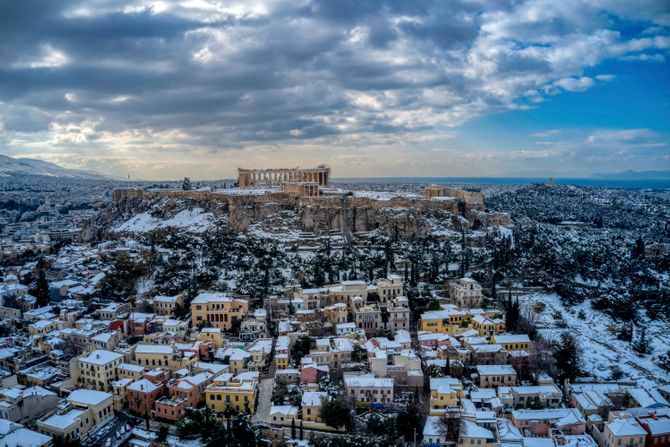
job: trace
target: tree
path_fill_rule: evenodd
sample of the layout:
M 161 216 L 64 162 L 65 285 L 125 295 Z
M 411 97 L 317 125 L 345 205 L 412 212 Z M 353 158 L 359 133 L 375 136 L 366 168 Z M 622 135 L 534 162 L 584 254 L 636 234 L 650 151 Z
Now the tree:
M 38 278 L 36 284 L 35 292 L 36 302 L 37 308 L 47 306 L 50 302 L 50 297 L 49 284 L 46 278 L 45 270 L 40 268 Z
M 397 414 L 395 426 L 398 433 L 401 436 L 407 441 L 412 441 L 415 432 L 421 433 L 421 429 L 423 425 L 423 409 L 417 399 L 412 404 L 408 405 Z
M 395 417 L 389 417 L 381 418 L 378 414 L 374 413 L 368 417 L 367 422 L 367 432 L 375 436 L 383 437 L 390 436 L 395 433 Z
M 191 190 L 193 189 L 191 181 L 189 177 L 185 177 L 182 183 L 182 190 L 186 191 Z
M 112 297 L 125 300 L 134 293 L 136 285 L 139 279 L 147 273 L 147 267 L 143 260 L 135 260 L 124 253 L 117 256 L 112 266 L 106 274 L 99 284 L 103 296 Z
M 156 440 L 159 442 L 164 442 L 166 439 L 169 432 L 169 427 L 164 424 L 160 424 Z
M 302 441 L 304 438 L 303 425 L 303 421 L 301 418 L 300 422 L 299 433 L 299 439 Z
M 580 362 L 580 349 L 576 337 L 566 332 L 561 334 L 560 341 L 553 346 L 553 353 L 558 371 L 558 377 L 562 383 L 565 379 L 573 380 L 581 373 Z
M 507 332 L 516 332 L 518 328 L 520 315 L 520 309 L 519 305 L 518 298 L 514 301 L 512 299 L 512 293 L 510 289 L 508 296 L 506 307 L 505 321 Z
M 663 354 L 659 355 L 656 360 L 657 365 L 665 370 L 670 372 L 670 350 Z
M 366 361 L 368 357 L 367 352 L 360 344 L 356 344 L 353 349 L 351 356 L 352 361 L 355 362 L 362 362 Z
M 53 441 L 53 447 L 80 447 L 81 443 L 80 439 L 68 436 L 64 437 L 60 436 L 56 436 Z
M 637 339 L 633 344 L 633 350 L 641 354 L 648 354 L 652 351 L 648 340 L 646 334 L 646 326 L 643 325 L 639 331 L 639 335 Z
M 635 246 L 632 253 L 632 258 L 636 259 L 645 257 L 645 244 L 644 240 L 640 237 L 636 240 Z
M 273 405 L 283 405 L 284 401 L 288 394 L 288 389 L 286 383 L 279 382 L 274 385 L 271 398 Z
M 429 377 L 441 377 L 443 376 L 441 368 L 438 365 L 432 364 L 426 368 L 426 372 Z
M 296 439 L 296 429 L 295 418 L 292 418 L 291 427 L 291 439 Z
M 303 335 L 296 340 L 291 350 L 292 355 L 295 362 L 299 363 L 301 358 L 309 354 L 311 346 L 311 340 L 308 335 Z
M 199 322 L 198 323 L 196 327 L 197 327 L 198 331 L 202 331 L 205 328 L 209 328 L 213 327 L 212 323 L 208 320 L 204 320 Z
M 353 425 L 353 419 L 351 415 L 351 406 L 349 401 L 342 395 L 338 395 L 337 397 L 331 398 L 324 401 L 320 409 L 320 417 L 326 424 L 334 428 L 345 428 L 349 431 Z

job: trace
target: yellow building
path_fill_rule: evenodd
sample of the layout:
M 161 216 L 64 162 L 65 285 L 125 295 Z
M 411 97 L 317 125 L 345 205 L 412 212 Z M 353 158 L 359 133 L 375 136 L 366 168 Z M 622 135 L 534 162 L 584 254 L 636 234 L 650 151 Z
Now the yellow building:
M 90 431 L 95 430 L 113 420 L 114 415 L 112 394 L 88 389 L 78 389 L 72 391 L 67 398 L 67 406 L 60 410 L 36 422 L 38 431 L 51 436 L 75 439 L 84 439 Z
M 163 345 L 137 344 L 134 353 L 136 363 L 149 369 L 153 369 L 157 367 L 163 367 L 175 371 L 186 368 L 190 370 L 192 366 L 197 360 L 197 355 L 191 351 L 184 352 L 183 354 L 173 345 Z
M 471 315 L 463 311 L 452 309 L 446 310 L 429 311 L 422 314 L 420 322 L 420 330 L 436 333 L 442 333 L 453 334 L 457 332 L 459 328 L 465 328 L 469 326 Z
M 128 378 L 133 380 L 138 380 L 144 373 L 146 369 L 142 366 L 134 364 L 128 363 L 122 363 L 117 366 L 117 374 L 119 379 Z
M 517 382 L 517 376 L 516 372 L 512 366 L 507 364 L 503 365 L 478 365 L 476 366 L 479 377 L 479 388 L 496 388 L 502 386 L 515 386 Z
M 87 355 L 79 357 L 78 361 L 80 373 L 79 381 L 83 386 L 101 391 L 110 391 L 111 387 L 110 382 L 117 379 L 117 368 L 121 363 L 123 359 L 123 355 L 114 352 L 103 350 L 97 350 Z
M 460 399 L 464 397 L 463 388 L 462 384 L 459 379 L 448 377 L 442 377 L 438 378 L 430 378 L 430 415 L 443 415 L 446 408 L 459 406 Z
M 502 345 L 507 351 L 525 351 L 529 350 L 531 346 L 531 342 L 527 334 L 499 334 L 491 337 L 491 343 Z
M 499 334 L 505 331 L 505 321 L 501 319 L 495 318 L 489 318 L 482 315 L 478 315 L 473 317 L 471 322 L 472 324 L 472 328 L 478 331 L 480 336 L 490 336 L 495 334 Z
M 183 293 L 173 296 L 157 296 L 153 298 L 155 312 L 160 315 L 174 315 L 175 306 L 184 304 L 185 295 L 187 294 Z
M 123 378 L 116 381 L 111 382 L 113 397 L 113 403 L 114 411 L 121 411 L 127 403 L 127 389 L 130 384 L 133 383 L 133 380 L 129 378 Z
M 348 311 L 346 303 L 337 303 L 335 304 L 324 308 L 323 311 L 324 318 L 332 324 L 335 325 L 342 323 L 346 323 L 348 320 Z
M 321 423 L 320 410 L 322 405 L 328 398 L 327 392 L 311 391 L 305 391 L 302 396 L 301 402 L 302 412 L 302 417 L 303 421 Z
M 206 292 L 198 295 L 191 303 L 192 325 L 196 327 L 201 323 L 206 321 L 210 322 L 213 326 L 222 330 L 228 331 L 232 329 L 234 320 L 241 322 L 244 316 L 248 313 L 249 307 L 248 300 L 230 297 L 224 293 Z
M 275 369 L 287 369 L 289 365 L 289 355 L 287 354 L 276 354 L 274 359 L 275 363 Z
M 207 328 L 203 328 L 197 335 L 196 339 L 200 341 L 208 340 L 212 341 L 214 349 L 220 349 L 223 345 L 223 337 L 221 331 L 221 329 L 213 327 L 209 327 Z
M 253 414 L 255 410 L 255 404 L 257 389 L 258 373 L 243 373 L 233 377 L 233 374 L 225 373 L 215 379 L 213 383 L 208 386 L 205 391 L 205 401 L 207 406 L 214 411 L 218 413 L 222 413 L 228 408 L 232 408 L 242 412 Z

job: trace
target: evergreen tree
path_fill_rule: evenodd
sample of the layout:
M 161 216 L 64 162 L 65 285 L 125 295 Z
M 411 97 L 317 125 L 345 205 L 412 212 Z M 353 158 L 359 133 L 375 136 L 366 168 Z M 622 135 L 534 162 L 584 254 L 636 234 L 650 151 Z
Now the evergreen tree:
M 650 347 L 649 342 L 646 335 L 646 326 L 643 325 L 639 331 L 639 335 L 637 339 L 633 344 L 633 349 L 637 352 L 641 354 L 649 354 L 651 351 Z
M 49 286 L 44 269 L 40 269 L 38 277 L 36 284 L 35 295 L 37 308 L 41 307 L 46 306 L 50 303 L 50 295 Z
M 193 189 L 191 181 L 189 177 L 185 177 L 182 183 L 182 190 L 186 191 L 191 190 Z
M 293 418 L 291 424 L 291 437 L 292 439 L 296 439 L 296 429 L 295 418 Z
M 320 416 L 325 423 L 330 426 L 336 428 L 340 428 L 344 427 L 349 431 L 353 425 L 353 419 L 351 415 L 351 407 L 350 403 L 345 396 L 339 395 L 337 397 L 326 400 L 323 403 L 320 410 Z
M 303 426 L 303 421 L 301 418 L 300 422 L 299 433 L 299 439 L 302 441 L 304 439 Z
M 512 299 L 512 293 L 510 289 L 506 305 L 506 313 L 505 318 L 506 328 L 508 332 L 516 332 L 518 328 L 520 313 L 518 298 L 514 301 Z
M 552 352 L 556 362 L 556 366 L 559 372 L 558 376 L 561 382 L 562 382 L 566 379 L 574 380 L 580 373 L 581 369 L 580 367 L 579 348 L 577 340 L 574 336 L 565 332 L 561 334 L 560 341 L 554 344 Z
M 644 258 L 645 256 L 645 244 L 644 240 L 640 237 L 636 240 L 635 246 L 633 250 L 632 257 L 637 259 L 638 258 Z

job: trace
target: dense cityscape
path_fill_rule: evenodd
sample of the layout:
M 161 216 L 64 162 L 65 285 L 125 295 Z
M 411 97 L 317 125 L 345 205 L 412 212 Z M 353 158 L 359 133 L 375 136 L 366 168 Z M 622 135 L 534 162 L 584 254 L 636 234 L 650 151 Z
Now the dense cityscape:
M 670 447 L 670 0 L 0 0 L 0 447 Z
M 240 171 L 239 179 L 217 182 L 134 183 L 72 177 L 6 175 L 1 195 L 3 227 L 1 304 L 2 328 L 0 411 L 3 444 L 39 446 L 259 445 L 334 446 L 423 445 L 648 447 L 666 444 L 670 425 L 669 214 L 668 192 L 569 187 L 550 184 L 483 188 L 486 193 L 440 185 L 361 183 L 330 183 L 328 166 L 311 169 Z M 616 201 L 616 212 L 604 212 Z

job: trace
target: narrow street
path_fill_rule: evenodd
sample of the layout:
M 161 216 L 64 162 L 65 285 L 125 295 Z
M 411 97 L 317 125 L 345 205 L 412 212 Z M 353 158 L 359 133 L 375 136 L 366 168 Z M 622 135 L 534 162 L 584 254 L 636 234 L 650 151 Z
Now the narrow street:
M 271 402 L 274 379 L 270 378 L 266 379 L 262 379 L 259 385 L 258 404 L 256 413 L 252 416 L 252 420 L 255 424 L 260 422 L 270 424 L 271 422 L 270 411 L 272 404 L 272 400 Z

